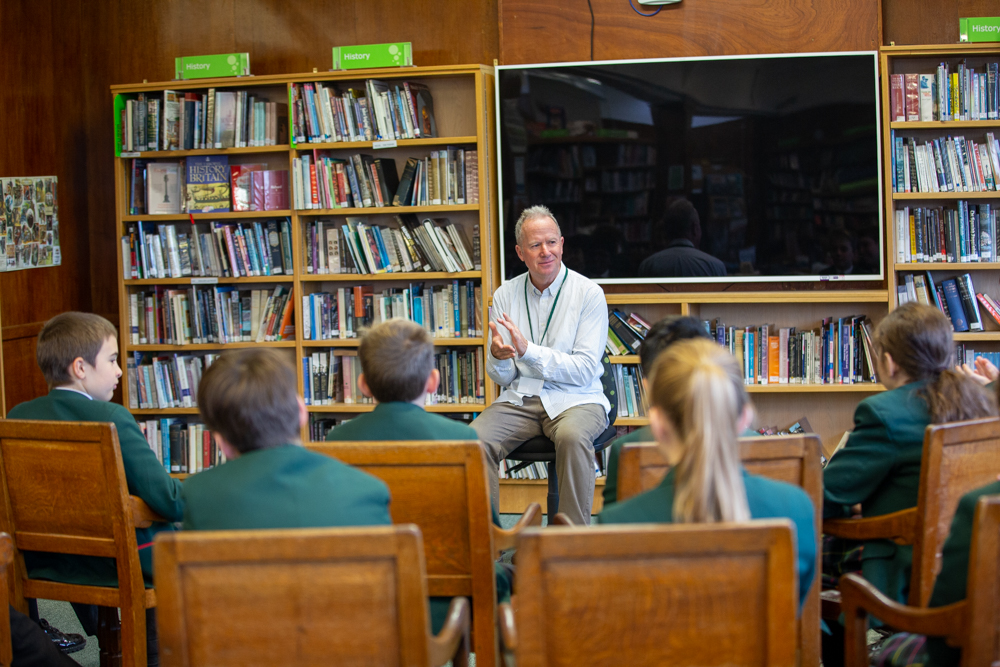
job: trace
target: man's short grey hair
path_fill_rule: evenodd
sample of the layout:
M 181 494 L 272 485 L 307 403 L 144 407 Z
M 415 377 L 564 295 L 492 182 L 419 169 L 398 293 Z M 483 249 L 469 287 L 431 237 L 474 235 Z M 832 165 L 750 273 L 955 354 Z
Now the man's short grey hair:
M 515 226 L 514 232 L 516 245 L 520 245 L 522 240 L 524 224 L 529 221 L 542 218 L 550 218 L 556 225 L 561 237 L 561 229 L 557 220 L 550 210 L 545 205 L 535 205 L 523 210 Z

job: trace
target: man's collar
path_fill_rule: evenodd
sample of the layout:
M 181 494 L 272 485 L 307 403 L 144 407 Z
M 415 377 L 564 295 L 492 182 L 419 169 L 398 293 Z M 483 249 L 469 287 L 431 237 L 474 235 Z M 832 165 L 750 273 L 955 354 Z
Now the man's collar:
M 672 241 L 668 244 L 667 248 L 674 247 L 689 247 L 693 248 L 695 247 L 692 241 L 688 239 L 684 238 L 680 238 Z
M 555 293 L 559 289 L 563 282 L 568 276 L 568 271 L 564 263 L 560 262 L 560 265 L 554 281 L 543 290 L 539 291 L 532 281 L 530 272 L 526 273 L 526 279 L 531 290 L 533 290 L 535 294 L 544 294 L 547 289 L 550 295 Z

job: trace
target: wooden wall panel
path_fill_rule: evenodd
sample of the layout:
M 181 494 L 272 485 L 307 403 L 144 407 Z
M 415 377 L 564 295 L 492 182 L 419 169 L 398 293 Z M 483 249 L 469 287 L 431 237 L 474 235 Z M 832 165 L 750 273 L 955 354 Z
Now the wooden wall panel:
M 666 6 L 654 17 L 641 17 L 629 7 L 626 0 L 590 0 L 594 16 L 594 60 L 761 53 L 860 50 L 878 49 L 880 36 L 878 0 L 742 0 L 684 0 L 680 4 Z M 586 2 L 567 3 L 560 0 L 500 0 L 500 48 L 502 64 L 590 60 L 591 16 Z
M 947 2 L 941 2 L 937 0 L 882 0 L 882 6 L 884 33 L 884 44 L 908 45 L 923 44 L 951 44 L 959 42 L 959 17 L 997 16 L 1000 12 L 1000 4 L 993 0 L 951 0 Z

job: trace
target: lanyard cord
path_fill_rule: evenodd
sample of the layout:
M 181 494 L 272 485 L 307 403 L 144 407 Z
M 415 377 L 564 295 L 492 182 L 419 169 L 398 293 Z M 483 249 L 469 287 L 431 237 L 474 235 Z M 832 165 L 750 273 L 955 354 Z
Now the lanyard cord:
M 563 289 L 566 283 L 566 279 L 568 275 L 568 267 L 564 267 L 563 279 L 554 301 L 544 330 L 541 338 L 537 344 L 541 345 L 544 341 L 560 296 Z M 529 327 L 530 340 L 534 343 L 533 325 L 527 298 L 527 285 L 530 279 L 530 274 L 527 274 L 524 286 L 524 298 Z

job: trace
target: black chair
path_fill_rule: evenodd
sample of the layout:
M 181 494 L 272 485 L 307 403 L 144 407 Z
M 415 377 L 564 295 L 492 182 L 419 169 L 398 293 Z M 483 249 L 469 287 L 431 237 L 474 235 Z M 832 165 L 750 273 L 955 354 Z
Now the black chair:
M 554 443 L 547 436 L 539 435 L 528 440 L 510 453 L 506 459 L 519 462 L 507 472 L 516 472 L 536 462 L 546 462 L 548 476 L 547 513 L 550 522 L 558 511 L 559 502 L 558 481 L 555 461 L 556 455 Z M 594 442 L 595 454 L 604 450 L 616 436 L 617 432 L 615 426 L 618 402 L 615 382 L 609 357 L 606 353 L 602 360 L 604 370 L 601 380 L 604 393 L 611 406 L 608 415 L 609 425 Z

